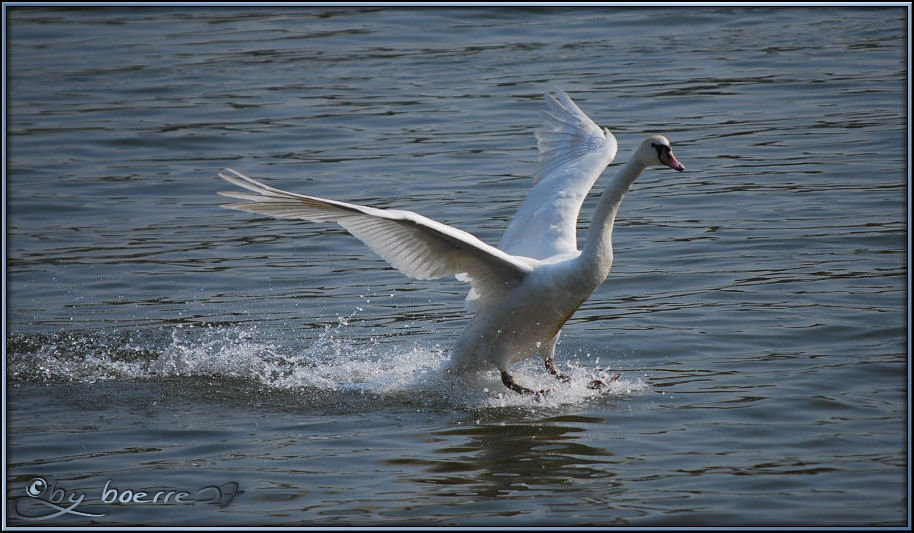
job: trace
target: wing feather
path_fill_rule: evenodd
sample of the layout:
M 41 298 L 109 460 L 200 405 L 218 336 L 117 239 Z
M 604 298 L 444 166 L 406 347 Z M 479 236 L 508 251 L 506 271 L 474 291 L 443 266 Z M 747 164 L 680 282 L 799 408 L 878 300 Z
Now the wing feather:
M 562 90 L 556 90 L 554 94 L 545 93 L 545 99 L 548 109 L 542 112 L 545 118 L 544 124 L 536 131 L 536 135 L 539 153 L 539 166 L 534 179 L 534 184 L 564 175 L 561 169 L 581 158 L 596 154 L 603 157 L 589 158 L 594 160 L 590 173 L 580 172 L 579 176 L 582 181 L 590 180 L 590 187 L 614 157 L 617 150 L 617 142 L 609 130 L 600 128 Z M 599 164 L 605 159 L 609 159 L 601 168 Z
M 615 156 L 617 151 L 617 142 L 610 130 L 597 126 L 562 90 L 544 94 L 547 108 L 544 112 L 545 122 L 536 132 L 539 154 L 539 164 L 534 180 L 534 186 L 503 236 L 499 248 L 511 254 L 539 259 L 577 252 L 577 220 L 582 204 L 593 185 Z
M 337 223 L 363 242 L 376 253 L 407 276 L 417 279 L 431 279 L 454 275 L 460 279 L 470 281 L 473 291 L 481 295 L 483 301 L 501 297 L 505 291 L 518 285 L 534 268 L 536 261 L 513 256 L 485 243 L 469 233 L 435 221 L 410 211 L 376 208 L 293 193 L 271 187 L 232 169 L 227 169 L 220 177 L 250 192 L 235 191 L 219 192 L 225 196 L 243 201 L 223 205 L 227 208 L 268 215 L 273 217 Z

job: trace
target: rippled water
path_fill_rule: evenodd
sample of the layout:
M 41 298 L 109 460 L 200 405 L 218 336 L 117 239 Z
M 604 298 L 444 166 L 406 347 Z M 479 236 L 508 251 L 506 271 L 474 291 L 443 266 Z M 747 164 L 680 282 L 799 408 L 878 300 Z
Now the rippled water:
M 67 9 L 7 7 L 6 330 L 6 518 L 10 525 L 665 525 L 907 525 L 907 488 L 907 8 L 893 8 L 219 8 Z M 467 288 L 452 280 L 418 282 L 402 277 L 338 227 L 276 220 L 220 209 L 218 170 L 229 165 L 285 189 L 379 206 L 411 209 L 496 242 L 529 188 L 543 88 L 561 86 L 621 143 L 616 169 L 648 132 L 667 134 L 687 172 L 646 171 L 625 199 L 615 233 L 616 259 L 610 279 L 570 320 L 558 350 L 558 365 L 575 379 L 540 402 L 505 391 L 494 372 L 477 383 L 451 384 L 440 371 L 467 319 L 461 303 Z M 517 365 L 519 382 L 555 386 L 533 360 Z M 586 389 L 588 378 L 610 372 L 623 374 L 605 395 Z M 582 212 L 584 231 L 602 180 Z

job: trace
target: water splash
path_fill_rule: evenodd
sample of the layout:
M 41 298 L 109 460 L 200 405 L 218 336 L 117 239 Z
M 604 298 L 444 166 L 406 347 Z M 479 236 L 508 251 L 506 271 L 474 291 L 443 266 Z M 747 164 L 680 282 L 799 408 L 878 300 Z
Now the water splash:
M 522 396 L 505 389 L 497 372 L 484 372 L 468 376 L 456 376 L 449 373 L 449 351 L 437 345 L 349 337 L 348 319 L 341 318 L 338 324 L 324 327 L 299 346 L 269 340 L 272 334 L 255 326 L 174 326 L 165 338 L 153 339 L 134 333 L 72 333 L 53 336 L 21 336 L 8 339 L 7 375 L 15 381 L 38 383 L 91 383 L 108 380 L 124 381 L 206 377 L 247 383 L 252 397 L 264 391 L 317 391 L 324 395 L 372 395 L 384 402 L 419 404 L 434 402 L 473 407 L 554 407 L 586 401 L 603 396 L 630 395 L 647 389 L 643 381 L 624 376 L 599 392 L 586 388 L 591 380 L 615 374 L 570 362 L 562 370 L 572 378 L 567 384 L 559 382 L 544 372 L 537 357 L 511 368 L 516 380 L 534 389 L 550 389 L 546 395 Z
M 603 370 L 579 365 L 576 361 L 570 361 L 562 371 L 571 379 L 567 382 L 562 382 L 541 370 L 540 358 L 531 358 L 523 363 L 512 368 L 512 375 L 516 381 L 532 389 L 547 392 L 533 396 L 520 395 L 508 390 L 503 386 L 497 373 L 491 372 L 483 391 L 484 396 L 479 398 L 480 405 L 487 407 L 523 407 L 554 408 L 570 404 L 576 404 L 605 397 L 629 396 L 647 390 L 647 384 L 638 377 L 631 378 L 607 369 Z M 599 390 L 590 389 L 589 385 L 595 379 L 599 379 L 607 385 Z
M 379 393 L 410 387 L 423 381 L 423 376 L 437 371 L 447 359 L 445 350 L 385 345 L 378 341 L 354 341 L 341 334 L 347 324 L 342 320 L 339 326 L 326 328 L 314 337 L 308 345 L 293 351 L 275 344 L 258 341 L 257 328 L 210 329 L 202 335 L 187 335 L 183 330 L 175 330 L 171 343 L 151 367 L 153 374 L 165 376 L 187 376 L 210 375 L 249 379 L 261 385 L 277 389 L 292 389 L 306 387 L 335 390 L 356 390 Z

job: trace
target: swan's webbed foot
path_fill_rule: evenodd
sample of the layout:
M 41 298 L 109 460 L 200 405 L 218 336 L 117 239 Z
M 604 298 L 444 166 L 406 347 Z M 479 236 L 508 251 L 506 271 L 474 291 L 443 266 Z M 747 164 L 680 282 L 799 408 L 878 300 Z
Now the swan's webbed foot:
M 621 378 L 621 374 L 617 374 L 608 378 L 604 378 L 605 381 L 597 379 L 593 380 L 588 384 L 587 388 L 593 390 L 600 390 L 608 385 L 608 383 L 617 381 Z
M 501 370 L 501 379 L 504 385 L 510 389 L 520 394 L 529 395 L 544 395 L 550 391 L 547 389 L 536 391 L 518 384 L 513 379 L 505 370 Z
M 564 383 L 570 382 L 570 377 L 560 372 L 556 369 L 554 359 L 550 358 L 545 359 L 545 366 L 548 372 Z

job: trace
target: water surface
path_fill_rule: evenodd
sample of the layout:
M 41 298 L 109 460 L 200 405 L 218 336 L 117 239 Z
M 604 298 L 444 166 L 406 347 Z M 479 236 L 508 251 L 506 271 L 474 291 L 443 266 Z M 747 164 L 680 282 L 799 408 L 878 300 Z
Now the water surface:
M 37 525 L 875 526 L 908 524 L 907 473 L 907 10 L 900 8 L 221 8 L 67 9 L 7 8 L 6 327 L 6 514 L 9 525 Z M 667 134 L 687 172 L 652 170 L 642 176 L 624 202 L 615 232 L 615 263 L 610 278 L 572 318 L 559 345 L 558 366 L 575 379 L 559 388 L 533 359 L 514 368 L 519 382 L 556 389 L 541 402 L 505 391 L 494 372 L 471 383 L 451 384 L 441 370 L 467 319 L 462 303 L 467 288 L 454 280 L 407 280 L 336 226 L 282 221 L 221 209 L 219 169 L 230 166 L 288 190 L 378 206 L 411 209 L 496 243 L 530 186 L 544 88 L 561 86 L 621 143 L 612 174 L 648 133 Z M 604 395 L 586 389 L 588 378 L 613 373 L 623 375 Z M 53 517 L 62 495 L 84 497 L 80 506 Z M 603 184 L 601 180 L 582 211 L 582 233 Z

